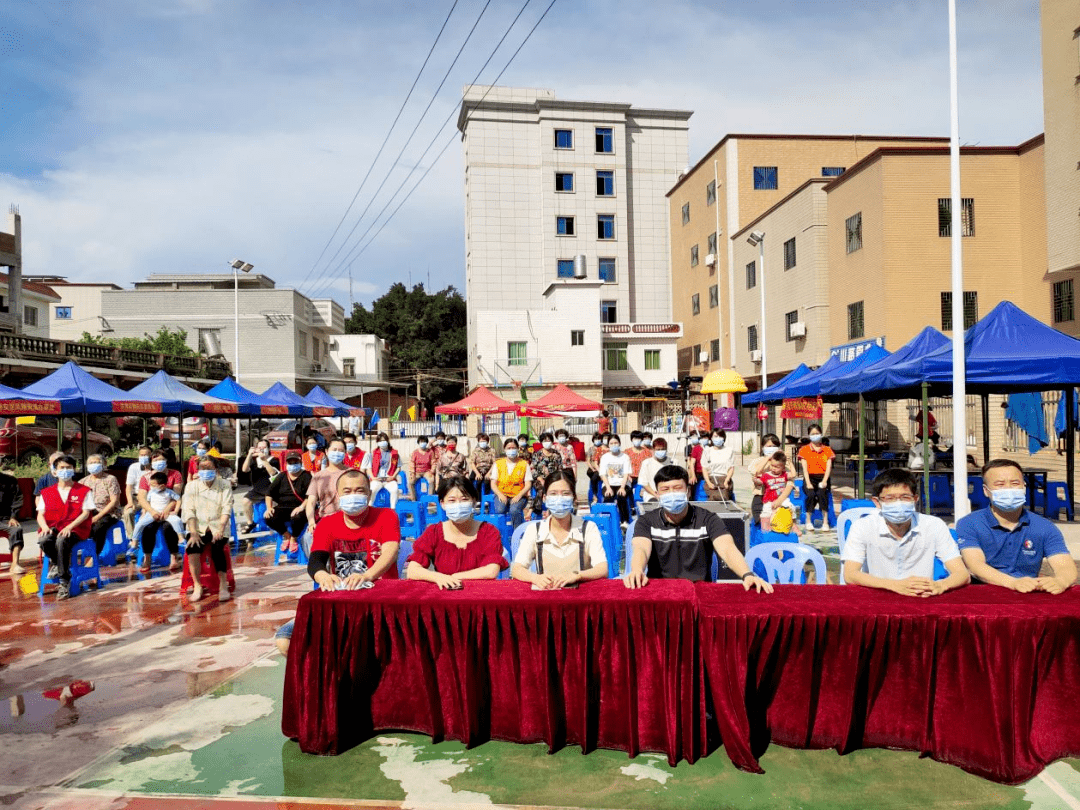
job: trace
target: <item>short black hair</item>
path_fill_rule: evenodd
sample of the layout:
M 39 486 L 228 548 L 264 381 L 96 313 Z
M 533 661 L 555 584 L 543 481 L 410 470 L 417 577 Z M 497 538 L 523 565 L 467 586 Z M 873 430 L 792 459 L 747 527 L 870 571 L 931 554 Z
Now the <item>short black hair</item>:
M 166 485 L 168 480 L 168 476 L 166 472 L 162 471 L 151 473 L 150 480 L 154 484 Z
M 61 462 L 69 464 L 72 468 L 77 468 L 77 464 L 76 460 L 73 456 L 69 455 L 63 455 L 57 458 L 53 464 L 54 468 Z
M 991 469 L 1006 467 L 1013 467 L 1022 473 L 1024 472 L 1020 464 L 1014 460 L 1002 458 L 998 458 L 990 461 L 982 467 L 981 474 L 984 477 Z
M 509 437 L 503 441 L 503 448 L 505 449 L 508 445 L 513 444 L 515 449 L 520 449 L 519 443 L 517 439 L 513 437 Z
M 445 432 L 441 430 L 439 430 L 435 435 L 436 438 L 442 437 L 445 438 L 446 436 Z
M 654 448 L 660 448 L 667 449 L 667 441 L 663 437 L 655 438 L 654 444 Z
M 593 434 L 592 438 L 594 441 L 597 440 L 602 440 L 604 435 L 601 432 L 597 431 Z
M 349 480 L 358 477 L 363 477 L 370 488 L 370 479 L 367 473 L 359 469 L 351 468 L 338 475 L 335 485 L 335 489 L 340 485 L 342 481 Z
M 488 434 L 484 432 L 481 432 L 476 435 L 477 440 L 491 440 Z
M 467 478 L 460 476 L 454 476 L 442 479 L 437 490 L 437 497 L 441 502 L 452 491 L 456 489 L 467 495 L 474 501 L 479 501 L 479 496 L 473 482 Z
M 720 428 L 716 428 L 711 431 L 711 435 L 720 437 L 726 440 L 726 431 Z
M 621 446 L 622 441 L 617 433 L 611 433 L 608 437 L 608 444 L 612 441 L 618 441 Z
M 553 441 L 554 437 L 551 432 L 545 431 L 540 434 L 538 438 L 542 442 L 546 440 L 549 441 Z
M 347 432 L 343 434 L 343 439 L 347 439 L 351 438 L 355 441 L 357 440 L 357 436 L 353 433 L 349 432 Z
M 390 439 L 388 434 L 384 432 L 378 432 L 376 439 L 377 442 L 382 441 L 386 441 L 389 445 Z
M 689 486 L 689 476 L 687 470 L 680 466 L 673 464 L 669 464 L 660 468 L 654 475 L 654 484 L 657 486 L 662 483 L 677 480 L 681 480 Z
M 552 485 L 557 482 L 561 481 L 565 482 L 569 485 L 572 492 L 576 491 L 576 476 L 570 470 L 564 469 L 559 469 L 545 478 L 543 492 L 545 496 Z
M 807 434 L 816 429 L 819 432 L 823 433 L 821 425 L 816 423 L 808 426 L 807 430 Z
M 635 430 L 631 432 L 630 437 L 631 441 L 635 439 L 643 439 L 643 433 L 639 430 Z
M 871 483 L 871 497 L 879 497 L 884 489 L 891 486 L 900 485 L 908 487 L 913 495 L 918 495 L 918 482 L 916 477 L 908 470 L 901 468 L 890 468 L 877 475 Z
M 781 442 L 779 438 L 776 434 L 772 433 L 767 433 L 762 436 L 761 441 L 761 446 L 763 447 L 770 442 L 774 444 L 779 447 L 781 446 Z

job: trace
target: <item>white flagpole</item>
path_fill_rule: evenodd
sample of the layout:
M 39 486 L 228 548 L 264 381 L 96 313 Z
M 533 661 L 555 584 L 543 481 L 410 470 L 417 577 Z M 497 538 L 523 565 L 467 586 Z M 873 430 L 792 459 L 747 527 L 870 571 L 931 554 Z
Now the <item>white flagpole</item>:
M 951 202 L 951 254 L 953 385 L 953 457 L 955 520 L 970 513 L 967 485 L 966 362 L 964 347 L 964 315 L 962 249 L 962 227 L 957 54 L 956 0 L 949 0 L 950 100 L 951 133 L 950 146 Z

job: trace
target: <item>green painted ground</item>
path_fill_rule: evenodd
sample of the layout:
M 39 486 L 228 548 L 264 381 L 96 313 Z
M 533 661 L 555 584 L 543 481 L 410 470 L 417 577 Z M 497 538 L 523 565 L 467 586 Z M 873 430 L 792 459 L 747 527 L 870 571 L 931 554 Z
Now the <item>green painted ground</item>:
M 387 733 L 335 758 L 304 755 L 295 743 L 283 740 L 280 733 L 280 701 L 284 662 L 277 657 L 264 660 L 210 695 L 190 703 L 184 711 L 145 728 L 137 742 L 122 747 L 67 783 L 71 787 L 158 793 L 344 798 L 403 801 L 417 807 L 438 803 L 515 804 L 660 810 L 694 807 L 723 808 L 880 808 L 1061 808 L 1070 806 L 1054 787 L 1073 797 L 1080 796 L 1080 760 L 1055 763 L 1042 778 L 1018 788 L 1001 786 L 907 752 L 862 751 L 842 757 L 831 751 L 796 751 L 773 746 L 762 760 L 765 776 L 739 773 L 720 750 L 692 766 L 682 763 L 671 769 L 660 755 L 643 755 L 631 760 L 619 752 L 598 751 L 583 757 L 576 747 L 548 755 L 544 746 L 489 743 L 470 751 L 458 743 L 432 744 L 428 738 L 409 733 Z

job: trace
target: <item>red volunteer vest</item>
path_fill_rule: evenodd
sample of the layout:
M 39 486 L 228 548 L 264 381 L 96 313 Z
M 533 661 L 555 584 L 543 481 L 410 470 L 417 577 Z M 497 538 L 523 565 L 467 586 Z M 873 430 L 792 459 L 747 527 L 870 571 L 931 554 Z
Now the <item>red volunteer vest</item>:
M 372 477 L 378 477 L 382 457 L 382 453 L 381 449 L 375 449 L 371 454 L 372 461 L 371 464 L 371 471 Z M 397 451 L 391 448 L 390 452 L 391 456 L 391 462 L 388 470 L 387 477 L 392 477 L 397 475 L 399 456 Z
M 90 487 L 77 483 L 72 483 L 66 504 L 60 495 L 58 485 L 44 489 L 41 493 L 45 509 L 45 522 L 49 527 L 59 531 L 64 529 L 81 515 L 86 498 L 92 494 Z M 72 533 L 82 540 L 88 539 L 91 531 L 91 521 L 87 520 L 74 528 Z

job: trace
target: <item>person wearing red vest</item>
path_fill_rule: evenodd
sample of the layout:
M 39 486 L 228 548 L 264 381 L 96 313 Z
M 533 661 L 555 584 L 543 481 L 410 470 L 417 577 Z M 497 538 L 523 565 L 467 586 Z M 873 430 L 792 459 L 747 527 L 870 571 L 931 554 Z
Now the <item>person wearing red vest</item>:
M 370 480 L 370 496 L 373 504 L 376 494 L 382 489 L 387 489 L 390 496 L 390 508 L 395 509 L 398 498 L 399 453 L 391 447 L 388 434 L 382 432 L 377 435 L 377 448 L 365 456 L 363 470 L 368 473 Z
M 88 487 L 74 481 L 75 461 L 71 456 L 63 456 L 55 462 L 54 468 L 58 483 L 41 491 L 38 501 L 39 546 L 57 569 L 59 583 L 56 595 L 58 601 L 68 598 L 71 575 L 70 562 L 71 548 L 78 542 L 89 539 L 91 530 L 91 513 L 96 508 L 92 490 Z
M 355 433 L 349 432 L 343 435 L 346 451 L 345 466 L 352 469 L 362 469 L 365 452 L 358 447 L 358 440 Z

